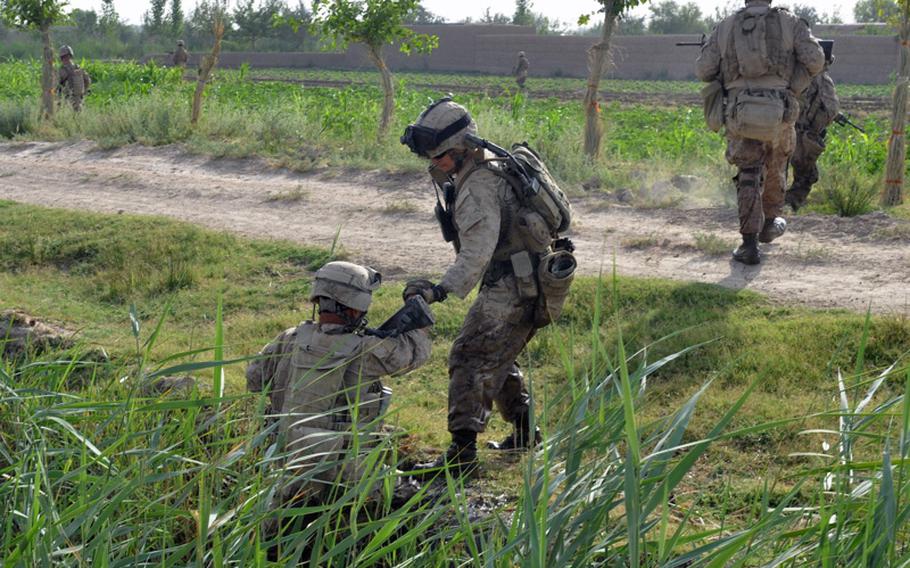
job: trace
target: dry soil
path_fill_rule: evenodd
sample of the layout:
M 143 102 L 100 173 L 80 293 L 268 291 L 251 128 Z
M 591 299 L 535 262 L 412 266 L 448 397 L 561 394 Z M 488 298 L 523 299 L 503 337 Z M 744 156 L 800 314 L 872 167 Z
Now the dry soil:
M 273 168 L 262 160 L 217 160 L 189 154 L 179 147 L 150 148 L 137 146 L 102 152 L 88 142 L 72 143 L 21 143 L 0 145 L 0 198 L 47 206 L 114 213 L 162 215 L 253 237 L 280 238 L 300 243 L 330 245 L 340 229 L 340 242 L 354 260 L 372 264 L 388 278 L 440 275 L 451 261 L 454 253 L 441 239 L 432 212 L 435 201 L 429 183 L 417 174 L 391 175 L 378 172 L 323 171 L 301 174 Z M 574 199 L 576 224 L 573 233 L 582 274 L 610 273 L 615 265 L 620 274 L 712 283 L 734 289 L 756 290 L 781 303 L 864 310 L 870 305 L 877 312 L 910 314 L 910 224 L 879 213 L 845 219 L 812 215 L 791 216 L 788 233 L 776 243 L 764 246 L 764 263 L 751 268 L 730 261 L 728 250 L 736 241 L 736 211 L 724 207 L 705 209 L 637 209 L 594 195 Z

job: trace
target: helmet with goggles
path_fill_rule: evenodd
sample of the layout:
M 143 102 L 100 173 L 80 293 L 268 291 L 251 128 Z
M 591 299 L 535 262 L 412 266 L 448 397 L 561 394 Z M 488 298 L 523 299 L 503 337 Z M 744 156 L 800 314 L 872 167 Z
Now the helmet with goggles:
M 408 126 L 400 139 L 401 143 L 409 147 L 412 152 L 426 158 L 434 158 L 452 149 L 465 147 L 464 142 L 465 134 L 477 134 L 476 125 L 465 108 L 453 101 L 451 97 L 446 97 L 431 104 L 427 109 L 423 111 L 414 124 Z

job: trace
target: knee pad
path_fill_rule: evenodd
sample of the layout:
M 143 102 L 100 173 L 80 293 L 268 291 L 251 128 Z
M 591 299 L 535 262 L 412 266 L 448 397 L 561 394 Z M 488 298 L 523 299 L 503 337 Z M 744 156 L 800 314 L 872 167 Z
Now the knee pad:
M 755 167 L 741 168 L 734 180 L 736 183 L 738 189 L 757 189 L 761 188 L 763 180 L 763 168 L 760 166 Z

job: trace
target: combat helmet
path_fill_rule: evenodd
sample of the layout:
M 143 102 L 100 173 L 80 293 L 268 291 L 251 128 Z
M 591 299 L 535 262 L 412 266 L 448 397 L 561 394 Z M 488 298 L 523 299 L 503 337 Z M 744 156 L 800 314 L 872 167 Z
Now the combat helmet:
M 407 145 L 414 153 L 427 158 L 433 158 L 453 148 L 464 148 L 465 135 L 470 134 L 476 135 L 477 131 L 476 123 L 472 120 L 467 110 L 462 106 L 454 102 L 451 97 L 445 97 L 433 103 L 421 113 L 414 125 L 409 125 L 400 140 L 402 144 Z
M 64 45 L 60 47 L 59 54 L 60 57 L 70 56 L 71 58 L 74 54 L 73 51 L 71 47 L 67 45 Z
M 182 47 L 185 45 L 184 40 L 178 40 L 177 42 L 177 46 Z
M 381 275 L 374 269 L 343 261 L 334 261 L 326 264 L 316 272 L 309 296 L 309 301 L 315 301 L 319 298 L 327 298 L 343 306 L 364 312 L 368 311 L 372 300 L 372 292 L 378 289 L 381 283 Z

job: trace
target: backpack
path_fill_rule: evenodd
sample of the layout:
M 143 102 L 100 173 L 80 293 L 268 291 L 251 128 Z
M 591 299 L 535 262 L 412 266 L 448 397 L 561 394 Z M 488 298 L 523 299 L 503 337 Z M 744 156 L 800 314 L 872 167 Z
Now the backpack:
M 558 185 L 538 154 L 526 142 L 514 144 L 511 148 L 511 155 L 524 171 L 530 183 L 522 183 L 523 175 L 516 171 L 515 165 L 510 160 L 504 163 L 505 170 L 520 183 L 512 183 L 521 203 L 542 216 L 551 232 L 555 234 L 562 233 L 569 229 L 572 215 L 571 206 L 565 193 Z

